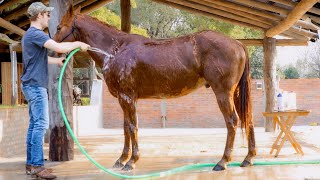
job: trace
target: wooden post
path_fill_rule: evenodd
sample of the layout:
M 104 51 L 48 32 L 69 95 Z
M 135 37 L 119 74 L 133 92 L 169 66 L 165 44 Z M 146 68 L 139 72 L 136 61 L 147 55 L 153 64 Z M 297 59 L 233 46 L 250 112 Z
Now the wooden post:
M 56 65 L 49 65 L 49 94 L 50 134 L 49 157 L 50 161 L 64 161 L 73 160 L 74 156 L 74 143 L 66 128 L 61 115 L 58 104 L 58 96 L 57 92 L 58 84 L 58 79 L 60 72 L 60 68 Z M 63 104 L 65 112 L 70 124 L 71 128 L 73 127 L 73 105 L 72 101 L 73 93 L 72 87 L 73 83 L 73 59 L 68 63 L 63 80 L 62 87 L 62 96 Z M 69 6 L 72 5 L 72 2 L 68 0 L 50 0 L 50 5 L 56 9 L 52 11 L 51 18 L 49 24 L 49 30 L 52 38 L 56 32 L 56 28 Z
M 263 70 L 264 78 L 264 83 L 265 91 L 266 103 L 265 112 L 272 112 L 274 108 L 275 104 L 275 100 L 276 94 L 275 96 L 276 90 L 276 57 L 275 59 L 276 53 L 276 39 L 267 37 L 265 37 L 264 40 L 263 44 L 264 50 L 264 66 Z M 273 123 L 274 123 L 272 118 L 268 117 L 267 116 L 265 123 L 265 131 L 268 132 L 272 132 L 274 131 L 273 127 L 274 127 Z
M 130 0 L 122 0 L 120 1 L 121 11 L 121 30 L 125 32 L 130 33 L 131 29 L 131 7 Z
M 11 63 L 11 74 L 12 80 L 11 78 L 12 88 L 11 101 L 11 105 L 17 105 L 18 101 L 18 88 L 17 81 L 17 56 L 16 51 L 13 50 L 13 47 L 11 43 L 9 46 L 10 51 Z

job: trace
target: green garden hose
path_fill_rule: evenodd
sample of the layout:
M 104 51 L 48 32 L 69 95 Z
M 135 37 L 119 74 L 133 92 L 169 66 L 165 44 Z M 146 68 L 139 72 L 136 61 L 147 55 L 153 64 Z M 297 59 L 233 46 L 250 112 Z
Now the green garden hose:
M 67 65 L 71 58 L 76 52 L 80 50 L 79 48 L 78 48 L 74 50 L 67 56 L 66 61 L 63 66 L 60 73 L 58 84 L 58 100 L 59 106 L 62 116 L 62 117 L 69 132 L 74 141 L 82 153 L 98 168 L 108 173 L 113 176 L 120 178 L 131 179 L 145 179 L 155 177 L 162 177 L 171 175 L 180 172 L 201 169 L 207 167 L 213 167 L 217 164 L 212 163 L 202 164 L 198 164 L 188 165 L 168 170 L 160 172 L 158 172 L 142 175 L 132 175 L 134 176 L 127 175 L 123 175 L 112 171 L 104 167 L 93 159 L 84 149 L 79 143 L 78 139 L 77 138 L 70 127 L 68 120 L 64 111 L 64 109 L 62 101 L 62 81 L 65 70 Z M 254 166 L 279 165 L 289 165 L 296 164 L 294 165 L 309 164 L 320 164 L 320 160 L 311 160 L 309 161 L 293 161 L 271 162 L 254 162 Z M 228 163 L 228 167 L 240 166 L 241 163 L 238 162 Z

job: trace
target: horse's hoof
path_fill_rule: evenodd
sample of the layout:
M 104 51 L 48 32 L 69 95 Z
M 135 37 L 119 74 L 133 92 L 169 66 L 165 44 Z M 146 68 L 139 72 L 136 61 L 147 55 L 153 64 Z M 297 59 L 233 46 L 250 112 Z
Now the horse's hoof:
M 241 163 L 240 167 L 246 167 L 254 165 L 253 164 L 253 163 L 246 160 L 245 160 Z
M 134 169 L 135 168 L 131 165 L 127 164 L 121 169 L 124 171 L 129 171 Z
M 222 171 L 226 169 L 227 168 L 222 166 L 218 164 L 213 168 L 213 171 Z
M 114 163 L 113 168 L 120 168 L 124 167 L 124 163 L 123 165 L 118 159 L 115 164 Z

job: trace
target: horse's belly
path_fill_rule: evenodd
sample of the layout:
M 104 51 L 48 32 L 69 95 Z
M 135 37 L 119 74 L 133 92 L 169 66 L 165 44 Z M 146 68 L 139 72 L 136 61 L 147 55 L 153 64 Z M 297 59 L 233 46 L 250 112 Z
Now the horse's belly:
M 175 98 L 183 96 L 188 94 L 192 92 L 205 84 L 206 81 L 202 78 L 198 78 L 195 80 L 193 79 L 177 81 L 166 81 L 160 82 L 162 81 L 155 82 L 153 87 L 147 86 L 142 86 L 138 92 L 139 92 L 139 98 L 154 98 L 158 99 L 167 98 Z

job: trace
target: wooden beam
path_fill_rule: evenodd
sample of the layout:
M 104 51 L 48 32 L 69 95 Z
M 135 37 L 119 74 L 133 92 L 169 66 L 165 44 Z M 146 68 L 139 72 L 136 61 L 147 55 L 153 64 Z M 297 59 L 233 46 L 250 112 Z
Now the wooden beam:
M 306 15 L 310 18 L 311 18 L 311 20 L 316 22 L 316 23 L 320 24 L 320 18 L 316 16 L 312 15 L 308 15 L 310 14 Z
M 5 16 L 4 19 L 8 21 L 10 21 L 24 15 L 26 15 L 28 7 L 27 5 L 26 7 L 24 7 L 18 11 L 14 11 L 14 12 L 10 14 Z
M 4 43 L 5 44 L 11 44 L 20 43 L 17 41 L 15 41 L 9 38 L 7 35 L 0 33 L 0 42 Z
M 99 8 L 100 8 L 104 6 L 113 0 L 100 0 L 96 2 L 91 4 L 88 6 L 82 9 L 81 8 L 81 13 L 88 14 L 94 11 Z
M 254 0 L 234 0 L 232 1 L 237 2 L 243 4 L 244 4 L 250 7 L 253 7 L 261 9 L 266 10 L 277 13 L 284 15 L 286 15 L 290 12 L 286 9 L 275 6 L 264 3 Z
M 276 39 L 276 46 L 306 46 L 308 45 L 308 41 L 307 40 L 293 39 Z M 236 39 L 241 42 L 247 46 L 263 46 L 263 39 Z
M 22 52 L 22 47 L 20 42 L 16 43 L 11 44 L 12 50 L 18 52 L 22 53 L 20 52 Z
M 155 2 L 170 6 L 181 10 L 190 12 L 196 14 L 208 17 L 210 18 L 219 20 L 234 24 L 241 26 L 247 27 L 258 30 L 263 31 L 266 29 L 259 27 L 255 25 L 250 24 L 242 22 L 227 18 L 217 15 L 216 15 L 202 11 L 198 10 L 196 10 L 192 8 L 185 6 L 177 4 L 163 0 L 152 0 Z
M 30 4 L 34 1 L 36 1 L 34 0 L 33 1 L 29 1 L 27 2 L 22 6 L 18 8 L 13 10 L 13 12 L 5 16 L 4 17 L 5 20 L 10 21 L 14 19 L 18 19 L 16 18 L 23 16 L 27 14 L 27 10 Z M 49 4 L 49 0 L 42 0 L 42 2 L 46 5 L 48 5 Z
M 275 106 L 276 88 L 277 87 L 276 82 L 276 48 L 275 43 L 276 45 L 276 39 L 272 38 L 266 37 L 263 44 L 264 50 L 264 59 L 263 74 L 265 91 L 266 97 L 265 102 L 266 100 L 265 107 L 265 112 L 272 112 Z M 274 131 L 273 127 L 273 119 L 269 117 L 269 119 L 267 116 L 265 126 L 265 130 L 266 132 L 270 132 Z
M 76 9 L 80 6 L 82 8 L 86 8 L 84 7 L 88 6 L 93 3 L 97 1 L 98 0 L 84 0 L 86 1 L 82 1 L 82 2 L 75 5 L 75 9 Z
M 49 159 L 52 161 L 68 161 L 74 159 L 74 144 L 73 139 L 69 137 L 68 133 L 62 119 L 61 113 L 59 113 L 58 107 L 57 95 L 58 79 L 60 71 L 60 67 L 52 64 L 48 66 L 49 75 L 48 84 L 49 109 L 50 123 L 51 124 L 50 128 Z M 73 73 L 73 69 L 72 65 L 73 59 L 71 59 L 71 63 L 68 64 L 66 68 L 65 75 L 63 76 L 62 85 L 63 103 L 65 108 L 65 112 L 72 129 L 73 127 L 73 114 L 72 95 Z M 61 18 L 72 4 L 72 0 L 50 0 L 50 6 L 55 8 L 50 19 L 50 26 L 49 28 L 52 36 L 54 36 L 55 30 L 59 23 Z
M 313 38 L 317 39 L 318 38 L 318 34 L 317 33 L 313 33 L 313 32 L 302 29 L 295 27 L 290 27 L 288 31 L 290 32 L 294 32 L 294 33 L 302 35 L 309 38 Z
M 293 1 L 283 0 L 271 0 L 271 1 L 281 4 L 286 5 L 286 6 L 294 8 L 298 3 L 292 2 Z M 309 12 L 320 15 L 320 9 L 312 7 L 312 8 L 307 11 Z
M 4 28 L 10 30 L 8 31 L 12 31 L 12 32 L 21 36 L 24 36 L 22 35 L 26 32 L 25 31 L 21 29 L 21 28 L 17 26 L 12 24 L 9 22 L 5 20 L 0 17 L 0 26 Z
M 262 10 L 257 10 L 243 5 L 231 2 L 230 2 L 223 0 L 204 0 L 213 4 L 214 4 L 230 8 L 234 10 L 235 11 L 241 11 L 246 13 L 251 14 L 262 17 L 276 21 L 280 21 L 282 18 L 279 16 L 271 13 L 260 11 Z
M 131 29 L 131 5 L 130 0 L 120 0 L 121 12 L 121 30 L 125 32 L 130 33 Z
M 11 6 L 20 2 L 20 0 L 11 0 L 6 3 L 0 5 L 0 12 L 6 8 Z
M 286 31 L 280 34 L 279 35 L 290 38 L 295 39 L 303 40 L 308 41 L 309 41 L 309 38 L 300 34 L 297 34 L 293 32 Z
M 97 1 L 98 0 L 84 0 L 86 1 L 82 1 L 82 2 L 77 4 L 75 7 L 76 8 L 78 8 L 80 6 L 82 9 L 86 7 L 87 6 L 88 6 Z M 29 24 L 30 24 L 30 20 L 29 19 L 23 20 L 15 24 L 19 27 L 23 27 Z M 5 34 L 7 34 L 11 31 L 6 30 L 2 32 Z M 47 1 L 49 0 L 45 0 Z
M 317 26 L 314 24 L 313 23 L 300 20 L 299 20 L 293 25 L 304 27 L 302 28 L 314 30 L 319 30 L 320 28 L 319 26 Z
M 319 1 L 317 0 L 303 0 L 299 2 L 299 3 L 290 13 L 287 17 L 287 18 L 274 27 L 266 31 L 266 36 L 268 37 L 272 37 L 281 33 L 287 30 L 297 21 L 316 3 Z
M 223 6 L 216 4 L 210 2 L 205 0 L 188 0 L 210 7 L 214 12 L 217 9 L 225 12 L 228 13 L 232 12 L 232 13 L 242 17 L 256 21 L 267 25 L 272 26 L 276 23 L 271 20 L 255 15 L 246 12 L 240 11 L 233 11 L 235 10 L 229 7 Z
M 23 20 L 17 23 L 16 22 L 16 26 L 20 27 L 20 28 L 25 26 L 29 24 L 30 24 L 30 20 L 28 19 L 24 20 Z M 12 33 L 8 30 L 3 31 L 4 34 L 9 34 L 7 35 L 14 34 Z
M 250 24 L 266 29 L 271 26 L 269 26 L 267 25 L 256 21 L 247 19 L 248 18 L 241 17 L 237 15 L 233 14 L 229 12 L 226 12 L 216 9 L 213 11 L 211 7 L 206 6 L 196 3 L 187 1 L 173 0 L 167 0 L 165 1 L 184 6 L 191 7 L 196 10 L 197 10 L 224 17 L 230 19 L 237 20 L 235 21 L 243 22 L 249 24 Z

